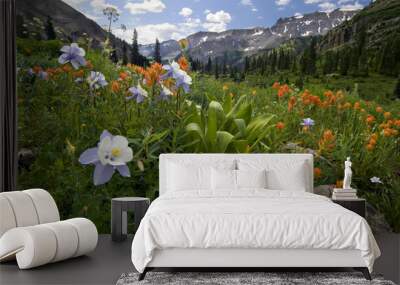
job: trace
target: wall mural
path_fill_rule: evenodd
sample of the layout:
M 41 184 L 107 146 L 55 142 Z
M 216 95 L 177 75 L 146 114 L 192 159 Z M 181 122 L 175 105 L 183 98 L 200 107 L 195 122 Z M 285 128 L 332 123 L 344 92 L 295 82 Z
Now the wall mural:
M 156 20 L 167 10 L 168 1 L 152 0 L 152 10 L 147 11 L 144 2 L 106 1 L 17 0 L 17 39 L 19 139 L 19 189 L 38 187 L 47 189 L 57 201 L 63 218 L 84 216 L 95 222 L 100 232 L 110 232 L 110 199 L 119 196 L 145 196 L 154 199 L 158 194 L 158 154 L 173 152 L 261 153 L 286 152 L 313 153 L 315 158 L 314 181 L 317 191 L 328 194 L 333 187 L 342 185 L 344 161 L 348 155 L 353 163 L 352 186 L 358 189 L 358 195 L 368 199 L 368 218 L 375 231 L 386 230 L 400 232 L 400 79 L 400 2 L 396 0 L 377 0 L 371 4 L 367 1 L 360 7 L 338 6 L 319 12 L 295 13 L 288 17 L 275 16 L 273 25 L 265 24 L 256 1 L 238 1 L 215 11 L 201 11 L 199 18 L 193 15 L 195 7 L 177 7 L 173 14 L 183 18 L 168 34 L 159 32 Z M 235 8 L 259 17 L 257 28 L 233 25 Z M 277 14 L 291 8 L 282 1 L 270 1 Z M 146 16 L 146 11 L 153 17 L 154 25 L 137 23 Z M 319 5 L 313 11 L 329 8 Z M 88 14 L 96 8 L 96 15 Z

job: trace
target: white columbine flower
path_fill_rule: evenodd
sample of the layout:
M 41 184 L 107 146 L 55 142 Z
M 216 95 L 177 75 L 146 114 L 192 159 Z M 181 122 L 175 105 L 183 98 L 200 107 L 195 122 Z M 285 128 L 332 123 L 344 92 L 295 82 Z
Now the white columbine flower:
M 113 166 L 124 165 L 133 159 L 133 155 L 132 150 L 128 145 L 128 141 L 125 137 L 117 135 L 112 137 L 108 136 L 101 140 L 98 147 L 98 155 L 100 162 L 104 165 L 108 164 Z
M 373 176 L 375 177 L 370 178 L 370 182 L 376 184 L 383 184 L 383 183 L 379 177 Z
M 130 177 L 130 172 L 129 167 L 125 164 L 133 159 L 133 154 L 132 150 L 128 145 L 128 140 L 122 136 L 114 136 L 106 130 L 104 130 L 100 137 L 100 141 L 97 147 L 90 148 L 83 152 L 79 158 L 79 162 L 84 165 L 91 164 L 95 165 L 95 170 L 93 176 L 94 185 L 101 185 L 109 181 L 112 177 L 115 171 L 119 172 L 122 177 Z

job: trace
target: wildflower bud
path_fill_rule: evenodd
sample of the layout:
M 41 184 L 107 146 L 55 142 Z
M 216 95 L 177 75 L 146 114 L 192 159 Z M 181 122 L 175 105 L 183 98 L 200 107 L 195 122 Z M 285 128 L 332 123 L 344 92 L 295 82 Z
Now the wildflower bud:
M 316 167 L 315 169 L 314 167 L 314 177 L 317 178 L 321 177 L 322 172 L 320 168 Z
M 389 112 L 385 112 L 384 115 L 385 119 L 389 119 L 391 117 L 391 113 Z
M 372 151 L 375 147 L 374 145 L 370 144 L 369 143 L 366 147 L 368 151 Z
M 392 133 L 390 128 L 387 128 L 383 130 L 383 133 L 385 137 L 389 137 L 393 134 Z
M 280 130 L 284 129 L 285 125 L 283 122 L 279 122 L 276 124 L 276 128 L 279 130 Z

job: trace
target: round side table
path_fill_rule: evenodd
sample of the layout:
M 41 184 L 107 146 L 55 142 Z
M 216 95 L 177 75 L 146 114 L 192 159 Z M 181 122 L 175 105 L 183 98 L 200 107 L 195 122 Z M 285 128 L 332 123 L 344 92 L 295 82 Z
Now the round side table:
M 134 214 L 134 221 L 136 228 L 139 226 L 141 220 L 144 216 L 150 204 L 150 199 L 142 197 L 120 197 L 116 198 L 112 198 L 111 205 L 111 233 L 113 241 L 124 241 L 127 237 L 127 212 L 131 210 Z

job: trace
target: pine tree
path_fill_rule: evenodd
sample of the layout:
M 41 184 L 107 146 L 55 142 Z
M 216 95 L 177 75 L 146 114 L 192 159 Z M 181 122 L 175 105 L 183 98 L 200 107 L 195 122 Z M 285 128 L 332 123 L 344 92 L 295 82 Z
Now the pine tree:
M 315 37 L 313 37 L 309 48 L 309 58 L 307 70 L 307 74 L 311 75 L 315 75 L 316 73 L 316 64 L 317 56 L 316 47 L 317 41 Z
M 298 66 L 297 59 L 296 55 L 294 55 L 292 60 L 292 64 L 291 71 L 293 73 L 297 73 L 298 71 Z
M 139 48 L 138 43 L 138 34 L 136 30 L 137 29 L 134 29 L 132 42 L 131 53 L 131 63 L 137 65 L 141 65 L 140 58 Z
M 399 72 L 400 62 L 400 33 L 398 33 L 393 36 L 391 40 L 387 42 L 384 48 L 382 53 L 380 62 L 379 71 L 382 74 L 393 76 L 397 76 Z
M 285 57 L 286 55 L 284 51 L 283 50 L 279 50 L 277 54 L 278 58 L 277 69 L 280 70 L 284 70 L 285 68 Z
M 339 59 L 338 52 L 337 53 L 336 51 L 332 53 L 332 72 L 337 72 L 339 63 Z
M 358 49 L 356 48 L 351 48 L 349 52 L 350 55 L 349 60 L 350 58 L 349 65 L 349 73 L 353 75 L 358 75 L 359 65 L 358 67 L 359 62 L 359 58 Z
M 219 69 L 218 58 L 216 58 L 215 61 L 215 71 L 214 69 L 215 75 L 215 79 L 219 79 Z
M 236 72 L 235 68 L 230 68 L 230 79 L 235 80 L 236 78 Z
M 249 58 L 247 55 L 245 58 L 244 69 L 244 71 L 245 73 L 249 72 L 250 68 L 250 63 Z
M 49 16 L 48 15 L 47 20 L 45 25 L 46 37 L 47 35 L 47 40 L 52 40 L 56 39 L 56 35 L 52 21 L 51 17 Z
M 307 74 L 307 70 L 309 61 L 309 57 L 308 50 L 305 50 L 300 59 L 300 70 L 301 74 Z
M 358 34 L 357 40 L 358 58 L 358 74 L 362 76 L 368 76 L 368 58 L 366 46 L 367 36 L 366 28 L 367 27 L 363 26 Z
M 213 67 L 211 57 L 208 57 L 208 60 L 205 70 L 208 74 L 211 74 L 212 70 L 212 65 Z
M 359 60 L 359 64 L 358 71 L 359 75 L 363 76 L 367 76 L 369 75 L 368 58 L 367 52 L 365 49 L 361 54 Z
M 334 56 L 333 52 L 329 51 L 328 50 L 325 54 L 324 58 L 323 69 L 323 74 L 329 74 L 335 71 L 335 69 L 334 64 L 335 66 L 334 60 Z
M 123 65 L 126 65 L 128 62 L 127 48 L 127 44 L 124 40 L 123 42 L 122 51 L 122 61 Z
M 163 62 L 162 61 L 160 49 L 160 43 L 158 39 L 159 38 L 156 38 L 155 47 L 154 56 L 154 60 L 159 63 Z
M 224 54 L 223 61 L 222 72 L 225 76 L 228 72 L 228 68 L 227 66 L 228 56 L 226 51 Z
M 273 75 L 276 71 L 277 56 L 275 50 L 274 50 L 270 53 L 270 57 L 269 61 L 271 62 L 271 72 Z
M 339 64 L 339 70 L 341 75 L 345 75 L 344 76 L 348 74 L 349 68 L 350 55 L 348 51 L 346 50 L 342 50 L 341 52 Z

